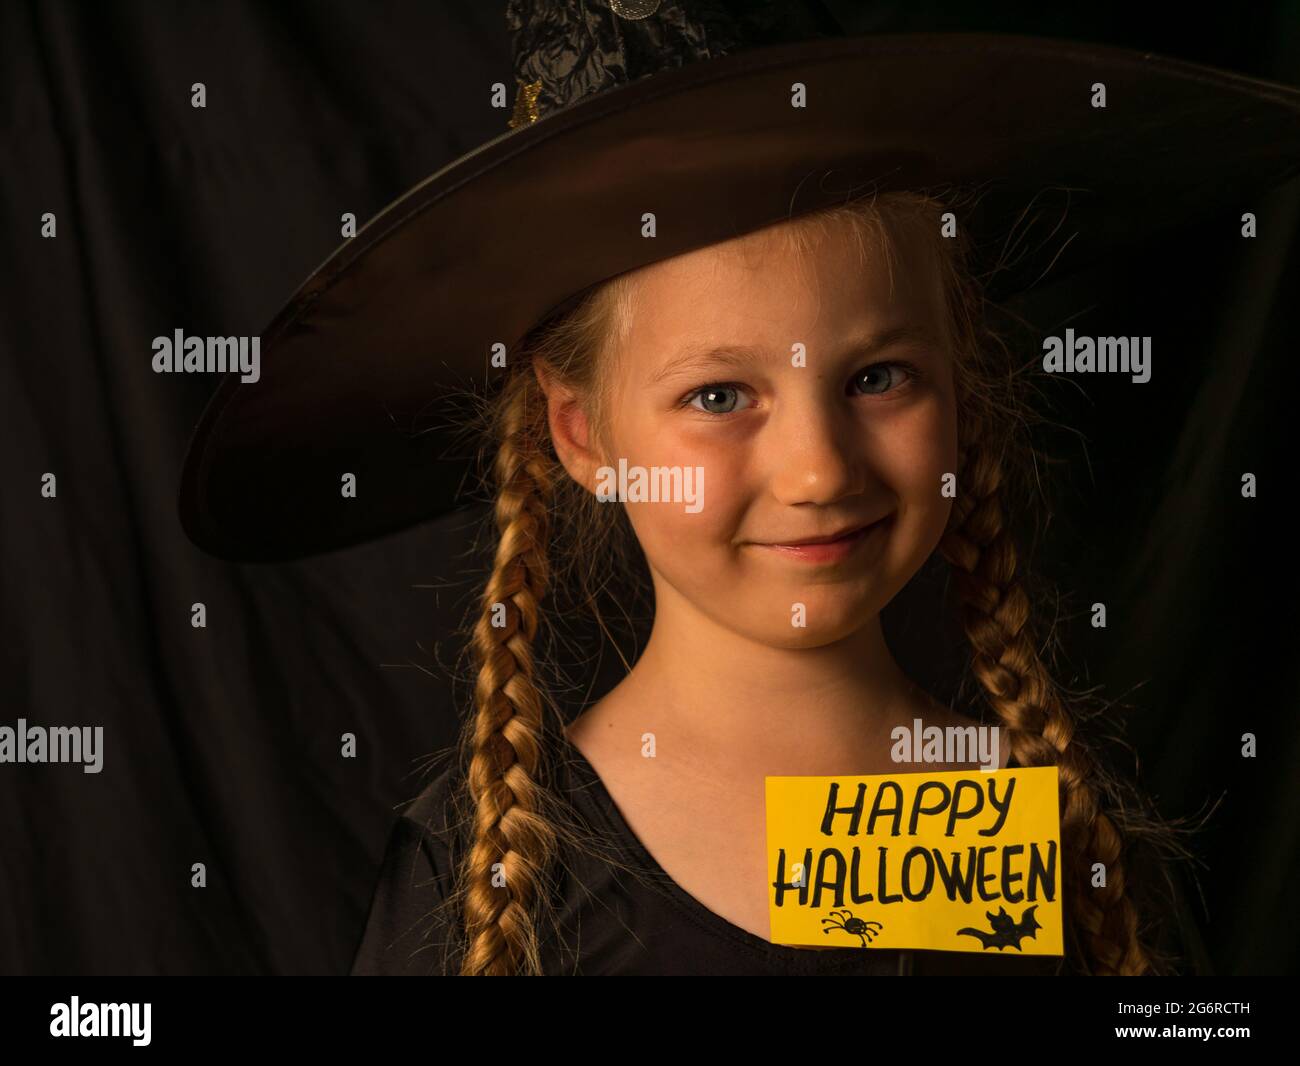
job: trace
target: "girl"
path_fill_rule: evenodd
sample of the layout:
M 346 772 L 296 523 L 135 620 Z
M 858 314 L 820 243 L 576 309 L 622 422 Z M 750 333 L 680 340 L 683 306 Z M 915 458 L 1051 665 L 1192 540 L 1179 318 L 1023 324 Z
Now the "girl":
M 1032 502 L 1022 373 L 987 317 L 964 241 L 941 236 L 940 217 L 950 206 L 917 193 L 895 192 L 849 202 L 635 270 L 598 285 L 530 333 L 480 424 L 495 465 L 496 555 L 472 631 L 476 689 L 457 764 L 444 769 L 400 821 L 392 840 L 353 973 L 1067 973 L 1135 975 L 1192 969 L 1200 946 L 1164 859 L 1177 850 L 1176 833 L 1087 749 L 1072 708 L 1044 660 L 1010 526 Z M 763 787 L 765 776 L 899 773 L 889 734 L 920 719 L 927 727 L 983 723 L 999 727 L 1000 765 L 1059 769 L 1066 957 L 995 958 L 967 953 L 786 947 L 769 943 Z M 538 651 L 548 596 L 570 589 L 605 628 L 599 603 L 610 583 L 629 573 L 653 590 L 653 626 L 643 654 L 615 688 L 569 723 L 549 699 Z M 905 676 L 882 636 L 881 612 L 937 550 L 951 571 L 978 704 L 952 711 Z M 597 484 L 618 466 L 700 471 L 701 505 L 600 499 Z
M 270 562 L 346 547 L 448 512 L 464 474 L 436 406 L 454 382 L 496 385 L 478 423 L 494 473 L 495 559 L 467 642 L 476 688 L 457 762 L 440 772 L 396 826 L 353 971 L 465 973 L 1150 973 L 1197 967 L 1195 939 L 1167 863 L 1179 838 L 1084 740 L 1082 704 L 1055 685 L 1012 532 L 1033 522 L 1024 376 L 988 309 L 1063 264 L 1101 261 L 1217 206 L 1242 212 L 1256 193 L 1300 171 L 1300 95 L 1295 90 L 1161 57 L 1078 42 L 983 34 L 829 35 L 824 5 L 605 0 L 510 0 L 506 20 L 515 40 L 513 129 L 431 175 L 341 245 L 264 331 L 259 381 L 223 380 L 194 434 L 182 479 L 180 516 L 194 543 L 227 560 Z M 766 776 L 898 773 L 890 732 L 978 722 L 1000 731 L 999 765 L 1058 769 L 1065 927 L 1064 958 L 850 948 L 774 946 L 768 937 L 763 788 Z M 553 618 L 573 608 L 630 612 L 640 603 L 625 577 L 654 605 L 650 641 L 625 678 L 572 722 L 552 702 Z M 880 615 L 932 556 L 948 567 L 965 638 L 966 681 L 948 707 L 907 676 L 884 639 Z M 992 275 L 976 265 L 985 241 L 1038 189 L 1082 191 L 1050 264 L 1019 227 Z M 613 473 L 665 471 L 669 499 L 605 494 Z M 920 190 L 967 189 L 980 195 L 972 210 Z M 492 107 L 506 106 L 505 82 L 492 85 Z

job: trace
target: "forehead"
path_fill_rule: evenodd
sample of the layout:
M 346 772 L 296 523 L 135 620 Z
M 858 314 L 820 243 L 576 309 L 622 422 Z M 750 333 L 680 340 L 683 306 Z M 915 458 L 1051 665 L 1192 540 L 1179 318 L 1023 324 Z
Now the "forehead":
M 630 274 L 626 321 L 620 337 L 622 353 L 634 369 L 653 373 L 683 348 L 711 344 L 787 350 L 793 342 L 834 343 L 836 337 L 871 333 L 903 325 L 938 332 L 938 275 L 930 255 L 902 240 L 887 247 L 872 230 L 856 231 L 847 223 L 831 227 L 802 227 L 802 240 L 795 240 L 789 222 L 653 264 Z

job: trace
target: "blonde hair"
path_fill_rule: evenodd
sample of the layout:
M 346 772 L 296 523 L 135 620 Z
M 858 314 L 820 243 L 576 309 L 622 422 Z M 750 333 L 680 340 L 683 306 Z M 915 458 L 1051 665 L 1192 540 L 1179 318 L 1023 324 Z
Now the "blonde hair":
M 544 621 L 542 603 L 551 587 L 572 589 L 607 634 L 598 601 L 611 573 L 645 573 L 624 508 L 605 507 L 567 475 L 550 442 L 546 399 L 533 372 L 536 362 L 583 398 L 596 437 L 606 439 L 610 378 L 606 353 L 628 320 L 631 275 L 621 275 L 590 289 L 536 327 L 512 355 L 498 395 L 482 403 L 477 422 L 494 465 L 496 552 L 468 643 L 475 665 L 474 709 L 459 744 L 463 782 L 453 798 L 469 843 L 455 864 L 454 891 L 446 903 L 459 917 L 459 972 L 464 975 L 539 974 L 543 968 L 539 930 L 550 911 L 563 842 L 586 846 L 551 781 L 561 716 L 550 703 L 534 651 Z M 1081 739 L 1082 697 L 1070 700 L 1053 679 L 1031 620 L 1031 602 L 1008 518 L 1012 499 L 1027 496 L 1035 461 L 1022 429 L 1034 418 L 1027 400 L 1026 367 L 1016 367 L 1006 343 L 987 320 L 982 283 L 969 272 L 966 240 L 940 236 L 938 218 L 950 205 L 920 193 L 900 192 L 865 198 L 799 217 L 781 228 L 792 251 L 807 251 L 816 233 L 847 226 L 865 256 L 868 237 L 890 265 L 899 248 L 923 248 L 933 261 L 952 352 L 958 408 L 958 494 L 938 551 L 951 567 L 964 633 L 970 647 L 969 670 L 1020 766 L 1059 767 L 1067 958 L 1079 973 L 1130 975 L 1167 972 L 1174 961 L 1151 944 L 1126 877 L 1126 845 L 1138 839 L 1172 854 L 1175 833 L 1127 782 L 1112 775 Z M 1094 863 L 1105 864 L 1105 887 L 1091 888 Z

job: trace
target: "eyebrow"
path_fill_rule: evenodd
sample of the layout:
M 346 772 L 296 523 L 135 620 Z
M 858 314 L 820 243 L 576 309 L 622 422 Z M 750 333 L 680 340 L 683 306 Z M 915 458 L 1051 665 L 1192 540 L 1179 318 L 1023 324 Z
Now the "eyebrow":
M 750 346 L 697 344 L 689 344 L 650 377 L 647 383 L 653 385 L 707 367 L 739 367 L 763 358 L 763 349 Z M 843 350 L 845 354 L 868 357 L 894 346 L 908 344 L 936 346 L 938 342 L 929 330 L 911 325 L 901 325 L 850 342 Z

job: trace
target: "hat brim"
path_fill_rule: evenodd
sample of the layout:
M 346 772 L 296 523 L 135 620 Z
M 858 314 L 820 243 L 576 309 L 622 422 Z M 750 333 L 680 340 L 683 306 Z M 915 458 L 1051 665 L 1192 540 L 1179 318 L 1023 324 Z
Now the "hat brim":
M 444 167 L 389 206 L 312 273 L 262 334 L 260 380 L 224 377 L 196 427 L 184 464 L 179 502 L 181 524 L 194 543 L 217 557 L 240 562 L 279 562 L 353 545 L 450 512 L 464 499 L 470 444 L 454 433 L 454 389 L 491 389 L 493 344 L 512 346 L 550 310 L 597 281 L 872 190 L 979 186 L 983 190 L 969 222 L 979 241 L 994 241 L 1045 190 L 1065 190 L 1069 205 L 1052 240 L 1022 242 L 1019 261 L 992 279 L 989 296 L 1002 299 L 1039 278 L 1051 260 L 1053 277 L 1272 186 L 1300 171 L 1300 90 L 1166 58 L 1107 47 L 1009 35 L 929 34 L 826 39 L 759 49 L 696 63 L 600 93 L 495 139 Z M 643 212 L 655 212 L 658 236 L 641 237 Z M 790 106 L 794 82 L 806 86 L 806 107 Z M 1106 87 L 1106 108 L 1091 105 L 1095 82 Z M 358 479 L 355 498 L 340 491 L 345 473 Z

